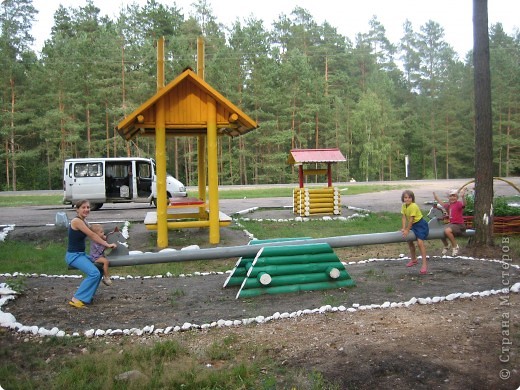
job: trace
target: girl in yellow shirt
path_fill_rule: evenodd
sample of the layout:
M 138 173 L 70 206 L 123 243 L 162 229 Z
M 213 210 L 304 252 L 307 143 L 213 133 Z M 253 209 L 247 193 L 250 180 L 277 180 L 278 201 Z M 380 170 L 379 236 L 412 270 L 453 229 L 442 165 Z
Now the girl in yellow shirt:
M 402 204 L 401 212 L 402 216 L 402 226 L 401 231 L 404 239 L 406 238 L 411 230 L 416 235 L 417 245 L 421 253 L 422 261 L 422 265 L 420 270 L 420 274 L 427 274 L 427 264 L 426 251 L 424 241 L 427 237 L 429 233 L 429 229 L 428 224 L 424 218 L 420 209 L 415 202 L 415 196 L 413 192 L 409 190 L 405 190 L 402 194 L 401 198 Z M 411 260 L 407 263 L 407 267 L 411 267 L 418 264 L 416 253 L 415 245 L 413 241 L 408 241 Z

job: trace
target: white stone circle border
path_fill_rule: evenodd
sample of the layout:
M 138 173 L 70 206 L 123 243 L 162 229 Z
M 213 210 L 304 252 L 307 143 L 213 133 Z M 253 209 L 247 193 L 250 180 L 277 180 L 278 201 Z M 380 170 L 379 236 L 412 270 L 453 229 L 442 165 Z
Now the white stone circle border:
M 476 297 L 485 297 L 500 294 L 520 293 L 520 281 L 511 286 L 500 289 L 495 289 L 478 292 L 462 292 L 452 293 L 445 296 L 438 296 L 422 298 L 411 297 L 408 301 L 394 302 L 387 301 L 381 304 L 362 305 L 354 302 L 351 307 L 325 305 L 318 308 L 300 310 L 290 313 L 286 312 L 282 313 L 277 312 L 270 316 L 260 316 L 236 320 L 228 320 L 220 319 L 209 323 L 199 324 L 185 323 L 181 325 L 175 325 L 164 328 L 156 328 L 152 324 L 141 329 L 137 328 L 121 329 L 90 329 L 82 333 L 84 337 L 89 338 L 111 336 L 137 336 L 158 335 L 193 330 L 207 330 L 211 328 L 215 328 L 267 323 L 274 320 L 281 320 L 299 317 L 304 315 L 340 312 L 354 312 L 377 309 L 401 308 L 419 304 L 423 305 Z M 56 327 L 49 329 L 35 325 L 25 325 L 18 322 L 12 313 L 4 312 L 1 309 L 8 301 L 15 299 L 17 293 L 5 283 L 0 283 L 0 325 L 20 333 L 38 336 L 71 337 L 81 337 L 79 332 L 68 333 Z M 27 274 L 15 272 L 0 274 L 3 277 L 37 277 L 60 278 L 82 278 L 82 275 L 63 275 Z M 343 263 L 346 265 L 357 264 L 367 264 L 372 262 L 389 261 L 401 261 L 408 258 L 402 254 L 399 258 L 387 259 L 373 258 L 356 262 Z M 148 276 L 112 276 L 112 279 L 122 280 L 140 278 L 144 279 L 170 277 L 176 277 L 170 273 L 164 275 Z M 477 259 L 470 257 L 461 256 L 457 258 L 479 261 L 496 262 L 513 268 L 520 269 L 519 265 L 513 265 L 497 259 Z M 185 277 L 202 276 L 216 274 L 226 274 L 223 272 L 196 272 L 192 274 L 181 274 L 177 277 Z M 14 225 L 9 225 L 0 235 L 3 240 L 7 232 L 14 229 Z M 123 235 L 128 239 L 128 221 L 122 230 Z M 143 252 L 131 251 L 130 254 L 137 255 Z M 183 249 L 194 249 L 198 246 L 191 246 Z M 253 235 L 246 231 L 249 237 L 253 239 Z M 165 251 L 173 251 L 176 249 L 165 249 Z M 448 259 L 452 256 L 443 256 Z M 286 220 L 274 220 L 281 222 Z

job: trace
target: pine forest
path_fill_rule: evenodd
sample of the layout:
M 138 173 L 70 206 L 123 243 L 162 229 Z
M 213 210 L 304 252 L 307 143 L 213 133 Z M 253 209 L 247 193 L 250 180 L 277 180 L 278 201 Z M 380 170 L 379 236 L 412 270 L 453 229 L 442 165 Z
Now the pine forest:
M 474 177 L 474 111 L 472 53 L 468 51 L 462 59 L 445 39 L 443 27 L 432 19 L 420 27 L 405 21 L 400 42 L 390 42 L 383 26 L 374 15 L 367 23 L 367 31 L 358 33 L 353 41 L 337 32 L 337 26 L 318 24 L 307 10 L 297 7 L 288 15 L 283 14 L 273 21 L 237 17 L 233 25 L 225 26 L 215 17 L 209 0 L 196 0 L 187 16 L 172 2 L 170 7 L 151 0 L 143 6 L 133 4 L 122 8 L 117 18 L 108 18 L 89 0 L 77 8 L 61 6 L 55 13 L 51 33 L 41 49 L 34 51 L 31 29 L 37 14 L 31 0 L 2 0 L 0 12 L 0 84 L 0 191 L 13 191 L 62 188 L 63 161 L 73 157 L 155 156 L 154 138 L 136 138 L 127 143 L 116 131 L 117 123 L 157 92 L 157 38 L 165 37 L 165 83 L 171 81 L 187 68 L 197 69 L 197 38 L 204 38 L 204 79 L 214 88 L 259 124 L 259 128 L 238 138 L 219 137 L 219 184 L 224 185 L 247 185 L 297 182 L 297 173 L 287 162 L 290 149 L 339 148 L 348 161 L 334 166 L 334 181 L 345 182 L 353 178 L 358 181 L 400 180 L 405 178 L 405 155 L 410 160 L 410 179 L 437 179 Z M 494 176 L 520 176 L 520 31 L 508 36 L 501 23 L 489 25 L 492 95 Z M 197 185 L 197 137 L 172 137 L 167 140 L 167 170 L 187 185 Z

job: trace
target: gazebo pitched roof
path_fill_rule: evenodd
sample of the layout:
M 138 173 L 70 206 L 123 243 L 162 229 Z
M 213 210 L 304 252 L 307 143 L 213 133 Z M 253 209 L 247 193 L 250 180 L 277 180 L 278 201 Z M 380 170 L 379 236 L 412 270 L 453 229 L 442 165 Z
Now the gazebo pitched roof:
M 157 102 L 162 99 L 165 103 L 165 120 L 166 134 L 183 136 L 203 135 L 207 134 L 207 108 L 208 98 L 215 99 L 217 110 L 217 129 L 218 135 L 228 135 L 233 137 L 242 135 L 257 128 L 257 123 L 207 83 L 190 69 L 187 69 L 135 110 L 127 117 L 118 124 L 117 129 L 119 133 L 124 139 L 129 140 L 138 135 L 155 135 Z
M 331 148 L 329 149 L 292 149 L 288 158 L 287 163 L 294 165 L 300 165 L 306 163 L 330 163 L 345 162 L 346 159 L 338 148 Z

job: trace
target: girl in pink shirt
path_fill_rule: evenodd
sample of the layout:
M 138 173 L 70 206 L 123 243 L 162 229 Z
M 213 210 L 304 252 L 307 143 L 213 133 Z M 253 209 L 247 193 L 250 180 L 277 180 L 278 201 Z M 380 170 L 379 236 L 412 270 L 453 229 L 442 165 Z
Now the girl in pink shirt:
M 442 202 L 434 191 L 433 195 L 436 201 L 441 204 L 448 213 L 449 217 L 449 222 L 444 229 L 444 233 L 450 242 L 452 250 L 452 256 L 457 256 L 460 249 L 454 237 L 463 234 L 466 229 L 463 217 L 463 210 L 465 207 L 465 188 L 463 188 L 460 193 L 461 200 L 458 199 L 459 195 L 458 191 L 454 189 L 449 191 L 449 202 Z M 444 237 L 442 241 L 444 245 L 442 255 L 446 255 L 450 248 L 447 241 Z

